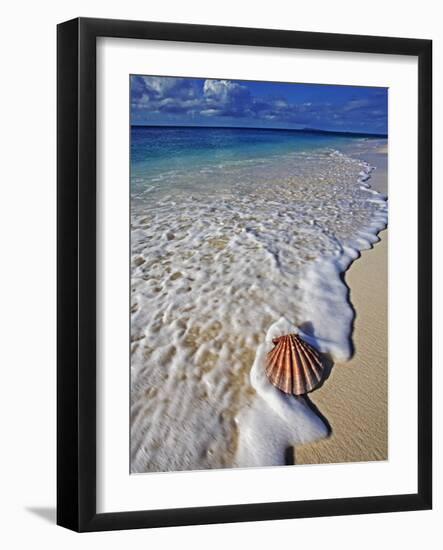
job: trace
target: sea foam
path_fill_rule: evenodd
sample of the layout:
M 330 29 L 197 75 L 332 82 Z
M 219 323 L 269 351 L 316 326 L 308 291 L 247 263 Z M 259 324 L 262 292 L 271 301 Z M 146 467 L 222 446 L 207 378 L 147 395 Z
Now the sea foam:
M 305 399 L 284 395 L 268 383 L 264 371 L 265 355 L 272 346 L 272 338 L 292 331 L 301 333 L 304 338 L 335 361 L 347 361 L 352 355 L 351 333 L 354 313 L 342 275 L 361 251 L 372 246 L 387 223 L 387 198 L 369 187 L 372 166 L 332 149 L 320 149 L 275 157 L 261 161 L 226 163 L 203 170 L 175 172 L 171 183 L 133 194 L 131 242 L 132 259 L 131 308 L 131 472 L 139 472 L 278 465 L 286 463 L 286 448 L 327 436 L 328 427 Z

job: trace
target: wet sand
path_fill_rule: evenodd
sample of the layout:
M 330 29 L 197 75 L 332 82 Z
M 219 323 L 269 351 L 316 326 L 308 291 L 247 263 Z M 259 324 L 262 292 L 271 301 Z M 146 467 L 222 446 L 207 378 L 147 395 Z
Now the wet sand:
M 360 258 L 353 263 L 344 277 L 350 289 L 350 299 L 356 311 L 353 339 L 355 350 L 352 360 L 343 364 L 335 364 L 329 378 L 320 389 L 311 394 L 311 400 L 328 421 L 332 431 L 329 437 L 320 441 L 295 448 L 295 463 L 301 464 L 360 462 L 379 460 L 386 460 L 388 456 L 388 408 L 387 404 L 388 384 L 388 340 L 387 336 L 388 316 L 387 305 L 388 261 L 388 230 L 380 232 L 381 241 L 375 245 L 373 249 L 363 252 Z M 367 160 L 377 167 L 371 182 L 372 187 L 386 193 L 387 179 L 385 151 L 380 151 Z

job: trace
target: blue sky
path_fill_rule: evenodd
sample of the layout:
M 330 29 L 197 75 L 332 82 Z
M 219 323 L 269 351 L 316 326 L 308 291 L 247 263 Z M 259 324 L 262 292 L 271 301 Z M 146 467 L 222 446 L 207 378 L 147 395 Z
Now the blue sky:
M 146 76 L 131 75 L 131 124 L 163 125 L 237 126 L 273 128 L 301 128 L 306 127 L 327 130 L 372 133 L 387 133 L 387 89 L 383 88 L 262 82 Z

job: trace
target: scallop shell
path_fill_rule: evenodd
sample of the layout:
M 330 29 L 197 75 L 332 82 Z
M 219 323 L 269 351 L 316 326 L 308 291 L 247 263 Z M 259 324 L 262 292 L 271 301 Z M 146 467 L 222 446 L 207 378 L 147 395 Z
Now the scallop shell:
M 323 375 L 324 367 L 320 354 L 311 346 L 304 341 L 296 334 L 288 334 L 272 340 L 275 346 L 267 355 L 266 368 L 266 373 L 271 383 L 285 393 L 296 395 L 302 395 L 312 391 L 321 383 Z

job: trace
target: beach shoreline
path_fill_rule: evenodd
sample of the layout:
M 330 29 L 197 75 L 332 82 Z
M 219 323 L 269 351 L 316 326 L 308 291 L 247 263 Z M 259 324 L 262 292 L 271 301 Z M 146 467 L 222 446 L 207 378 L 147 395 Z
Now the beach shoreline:
M 321 395 L 333 386 L 340 370 L 338 364 L 322 388 L 312 394 L 313 409 L 301 399 L 283 393 L 266 379 L 265 358 L 274 338 L 300 330 L 309 344 L 338 361 L 350 361 L 355 300 L 344 283 L 348 276 L 345 270 L 360 254 L 378 241 L 377 234 L 387 223 L 386 196 L 378 194 L 386 154 L 381 150 L 386 140 L 313 138 L 302 135 L 272 135 L 272 148 L 263 156 L 263 135 L 255 136 L 258 148 L 244 156 L 244 136 L 232 131 L 224 136 L 226 153 L 214 162 L 211 148 L 195 168 L 147 171 L 143 161 L 152 130 L 144 129 L 134 142 L 134 157 L 142 160 L 134 174 L 131 201 L 131 467 L 133 473 L 283 465 L 291 459 L 287 451 L 297 445 L 296 462 L 300 463 L 299 445 L 328 438 L 328 421 L 333 427 L 332 442 L 339 434 L 334 397 L 326 393 L 326 405 L 321 404 Z M 180 130 L 175 138 L 183 154 L 201 145 L 201 133 Z M 345 380 L 342 404 L 359 395 Z M 346 426 L 345 437 L 358 433 L 358 426 Z M 165 158 L 171 154 L 168 138 L 161 152 Z M 357 452 L 349 460 L 366 460 L 366 454 Z M 328 462 L 312 456 L 306 462 Z
M 319 441 L 296 447 L 294 451 L 296 464 L 311 464 L 380 461 L 388 459 L 388 315 L 387 307 L 388 266 L 388 229 L 379 232 L 380 241 L 371 249 L 363 251 L 360 257 L 354 261 L 343 276 L 350 290 L 350 300 L 356 312 L 353 336 L 355 352 L 353 358 L 347 363 L 336 363 L 328 379 L 321 388 L 310 395 L 310 400 L 326 418 L 331 428 L 330 436 Z M 387 157 L 384 149 L 364 159 L 376 167 L 370 182 L 372 188 L 382 193 L 387 194 Z

